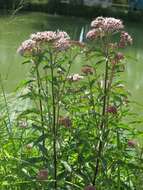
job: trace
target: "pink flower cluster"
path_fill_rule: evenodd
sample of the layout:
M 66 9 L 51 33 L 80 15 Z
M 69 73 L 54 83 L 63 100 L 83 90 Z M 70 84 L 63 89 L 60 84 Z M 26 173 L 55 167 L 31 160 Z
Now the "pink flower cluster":
M 68 40 L 64 38 L 60 38 L 59 40 L 55 41 L 54 46 L 55 49 L 59 51 L 63 51 L 68 49 L 68 47 L 69 49 L 71 45 L 69 40 Z
M 63 31 L 64 32 L 60 31 L 55 32 L 53 31 L 45 31 L 43 32 L 39 32 L 32 34 L 31 33 L 30 39 L 31 39 L 37 42 L 50 42 L 61 39 L 70 39 L 69 35 L 65 32 Z
M 124 27 L 124 26 L 121 20 L 110 17 L 109 18 L 107 17 L 103 18 L 105 17 L 98 17 L 93 21 L 91 23 L 91 27 L 96 29 L 100 28 L 104 33 L 108 32 L 109 33 L 117 32 L 123 29 Z
M 40 49 L 36 42 L 30 39 L 29 39 L 25 41 L 24 41 L 18 49 L 17 51 L 20 55 L 24 56 L 22 55 L 26 55 L 37 54 L 40 50 Z
M 37 42 L 48 42 L 52 41 L 56 39 L 56 32 L 50 31 L 46 31 L 42 32 L 38 32 L 33 34 L 31 34 L 30 39 L 31 39 Z
M 40 52 L 42 49 L 41 45 L 44 43 L 45 44 L 50 44 L 54 49 L 58 51 L 62 51 L 67 50 L 70 46 L 70 38 L 68 34 L 66 32 L 62 31 L 56 31 L 58 32 L 50 31 L 46 31 L 42 32 L 38 32 L 33 34 L 31 34 L 30 39 L 27 40 L 23 42 L 19 48 L 18 48 L 17 52 L 21 54 L 22 56 L 29 55 L 34 55 Z
M 57 37 L 58 39 L 62 38 L 66 39 L 70 39 L 70 37 L 66 32 L 62 31 L 57 31 Z
M 119 47 L 123 48 L 127 45 L 130 44 L 128 45 L 132 45 L 132 43 L 133 41 L 131 36 L 126 32 L 122 31 L 121 34 L 120 38 Z
M 103 37 L 104 35 L 103 31 L 99 28 L 100 29 L 93 29 L 88 32 L 86 36 L 87 39 L 93 40 L 98 38 L 99 37 Z
M 132 43 L 132 39 L 130 35 L 126 32 L 123 31 L 124 27 L 124 26 L 121 20 L 109 17 L 97 17 L 96 19 L 91 22 L 91 27 L 92 29 L 87 33 L 86 38 L 90 40 L 95 40 L 99 38 L 105 37 L 106 35 L 113 34 L 121 32 L 120 41 L 118 46 L 122 48 L 129 44 L 130 46 Z
M 86 39 L 96 39 L 98 37 L 102 37 L 106 35 L 106 34 L 119 32 L 121 30 L 124 28 L 124 25 L 123 25 L 121 20 L 113 18 L 108 17 L 110 18 L 104 17 L 106 18 L 101 17 L 97 17 L 94 21 L 91 22 L 91 25 L 92 29 L 88 32 L 86 37 L 88 38 Z

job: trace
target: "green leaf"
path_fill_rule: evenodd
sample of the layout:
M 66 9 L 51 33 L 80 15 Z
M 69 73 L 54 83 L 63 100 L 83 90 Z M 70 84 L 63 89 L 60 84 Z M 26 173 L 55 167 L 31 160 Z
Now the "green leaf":
M 65 168 L 68 172 L 72 172 L 72 169 L 70 165 L 65 161 L 61 161 L 61 162 Z

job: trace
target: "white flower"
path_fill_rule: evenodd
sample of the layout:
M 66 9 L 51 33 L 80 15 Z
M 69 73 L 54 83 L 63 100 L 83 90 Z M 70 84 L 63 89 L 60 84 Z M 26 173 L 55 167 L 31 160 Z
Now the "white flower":
M 78 81 L 84 78 L 84 77 L 78 74 L 74 74 L 70 76 L 68 76 L 68 78 L 69 80 L 74 82 L 77 81 Z

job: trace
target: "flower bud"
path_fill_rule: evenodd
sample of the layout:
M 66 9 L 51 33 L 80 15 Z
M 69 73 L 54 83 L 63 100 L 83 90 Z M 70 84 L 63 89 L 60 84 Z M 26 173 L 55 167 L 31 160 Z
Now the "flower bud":
M 90 185 L 88 186 L 86 186 L 84 190 L 96 190 L 96 188 L 94 186 Z
M 123 48 L 129 44 L 130 45 L 132 45 L 133 41 L 132 37 L 126 32 L 122 31 L 121 33 L 119 45 L 120 48 Z
M 132 148 L 134 148 L 137 144 L 135 141 L 131 140 L 128 141 L 128 146 Z
M 72 123 L 69 117 L 60 117 L 59 120 L 59 124 L 62 125 L 63 125 L 68 128 L 71 127 Z
M 40 180 L 47 180 L 48 176 L 48 172 L 47 169 L 43 169 L 39 170 L 39 171 L 37 175 L 37 179 Z
M 83 74 L 84 73 L 86 75 L 92 75 L 94 73 L 94 69 L 90 66 L 86 65 L 87 66 L 83 66 L 81 70 Z
M 108 113 L 117 114 L 117 108 L 114 106 L 109 106 L 107 109 L 107 111 Z
M 119 52 L 115 55 L 115 58 L 117 61 L 118 62 L 122 60 L 123 58 L 124 60 L 124 56 L 123 53 Z

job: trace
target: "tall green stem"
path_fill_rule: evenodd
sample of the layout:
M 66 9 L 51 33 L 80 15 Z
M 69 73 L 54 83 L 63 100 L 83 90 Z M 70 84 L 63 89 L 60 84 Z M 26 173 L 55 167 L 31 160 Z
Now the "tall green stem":
M 105 74 L 104 83 L 104 94 L 103 101 L 102 116 L 100 125 L 99 129 L 100 129 L 102 133 L 101 134 L 100 140 L 98 146 L 98 150 L 97 154 L 96 165 L 94 173 L 93 182 L 92 182 L 94 186 L 95 184 L 96 178 L 98 174 L 99 168 L 100 159 L 103 147 L 104 130 L 104 129 L 107 122 L 106 113 L 107 106 L 108 92 L 108 56 L 106 56 Z
M 53 149 L 54 165 L 54 189 L 57 190 L 57 156 L 56 141 L 57 136 L 56 121 L 56 109 L 55 98 L 54 83 L 54 77 L 53 58 L 51 53 L 50 55 L 51 61 L 50 65 L 51 71 L 51 82 L 52 88 L 51 90 L 52 94 L 52 98 L 53 114 L 52 128 L 53 130 Z
M 93 108 L 92 106 L 93 116 L 95 119 L 96 125 L 98 125 L 97 116 L 96 118 L 95 110 L 96 110 L 94 98 L 93 85 L 92 86 L 90 78 L 88 75 L 88 79 L 90 91 L 90 97 Z
M 51 120 L 51 114 L 49 104 L 49 91 L 48 78 L 47 80 L 48 73 L 46 68 L 45 70 L 45 84 L 46 82 L 45 86 L 46 96 L 47 102 L 47 106 L 48 116 L 49 120 L 48 121 L 50 129 L 51 131 L 51 124 L 50 126 Z
M 120 166 L 118 162 L 118 172 L 117 170 L 118 175 L 117 173 L 118 179 L 118 190 L 122 189 L 121 188 L 121 184 L 120 173 Z M 120 135 L 118 129 L 117 130 L 117 146 L 119 153 L 121 148 L 120 145 Z
M 59 124 L 59 120 L 60 106 L 59 104 L 60 98 L 61 100 L 64 94 L 64 91 L 67 79 L 68 76 L 71 68 L 72 61 L 70 59 L 69 64 L 69 66 L 65 75 L 65 78 L 62 84 L 61 85 L 61 89 L 59 86 L 59 91 L 57 101 L 57 128 Z
M 45 143 L 44 130 L 44 121 L 43 110 L 42 106 L 41 93 L 41 86 L 40 75 L 38 67 L 38 65 L 36 65 L 36 69 L 37 81 L 38 90 L 39 98 L 39 104 L 40 114 L 41 120 L 42 134 L 44 139 L 43 140 L 43 147 L 45 147 Z M 45 157 L 44 153 L 43 156 L 44 157 Z

